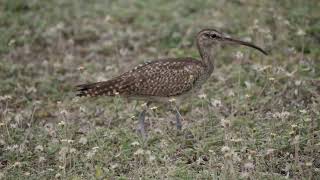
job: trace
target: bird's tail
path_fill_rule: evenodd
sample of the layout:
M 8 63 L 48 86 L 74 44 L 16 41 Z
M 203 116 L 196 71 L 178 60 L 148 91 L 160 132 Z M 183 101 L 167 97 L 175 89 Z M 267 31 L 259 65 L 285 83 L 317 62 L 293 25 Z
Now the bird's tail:
M 80 97 L 85 96 L 92 96 L 90 97 L 99 96 L 104 96 L 102 95 L 109 96 L 123 95 L 127 93 L 130 87 L 130 83 L 124 82 L 118 79 L 114 79 L 107 81 L 94 83 L 82 84 L 77 86 L 77 93 L 76 95 Z

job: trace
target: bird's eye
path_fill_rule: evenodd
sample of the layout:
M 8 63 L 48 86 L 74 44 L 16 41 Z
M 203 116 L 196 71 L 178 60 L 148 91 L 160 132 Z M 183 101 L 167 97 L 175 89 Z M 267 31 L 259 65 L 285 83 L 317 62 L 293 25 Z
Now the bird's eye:
M 211 34 L 210 37 L 212 38 L 216 38 L 218 36 L 215 34 Z

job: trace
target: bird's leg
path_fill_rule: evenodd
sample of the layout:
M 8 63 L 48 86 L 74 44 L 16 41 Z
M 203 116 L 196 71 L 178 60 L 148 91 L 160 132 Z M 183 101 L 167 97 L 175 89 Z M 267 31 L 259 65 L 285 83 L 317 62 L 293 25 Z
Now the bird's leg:
M 146 138 L 146 134 L 144 124 L 146 109 L 144 109 L 139 115 L 139 129 L 138 129 L 144 139 Z
M 147 102 L 146 105 L 143 106 L 144 109 L 143 110 L 139 115 L 139 130 L 144 140 L 145 138 L 146 140 L 147 135 L 145 131 L 145 124 L 144 126 L 145 122 L 144 124 L 145 118 L 145 114 L 147 109 L 150 104 L 150 102 Z
M 183 120 L 183 118 L 177 108 L 176 109 L 176 126 L 178 130 L 181 130 L 182 128 L 181 120 Z
M 172 105 L 174 110 L 176 114 L 176 128 L 179 130 L 183 129 L 182 128 L 181 120 L 184 120 L 179 111 L 176 104 L 173 102 Z

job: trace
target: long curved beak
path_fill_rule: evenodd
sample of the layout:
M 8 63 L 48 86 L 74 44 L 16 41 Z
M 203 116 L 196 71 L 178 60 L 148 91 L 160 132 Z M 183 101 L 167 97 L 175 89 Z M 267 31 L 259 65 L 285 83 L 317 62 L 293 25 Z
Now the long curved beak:
M 240 40 L 230 38 L 226 37 L 223 38 L 223 39 L 228 42 L 234 44 L 246 45 L 245 46 L 251 47 L 258 50 L 264 54 L 264 55 L 268 55 L 268 53 L 266 51 L 259 47 L 251 43 L 242 41 Z

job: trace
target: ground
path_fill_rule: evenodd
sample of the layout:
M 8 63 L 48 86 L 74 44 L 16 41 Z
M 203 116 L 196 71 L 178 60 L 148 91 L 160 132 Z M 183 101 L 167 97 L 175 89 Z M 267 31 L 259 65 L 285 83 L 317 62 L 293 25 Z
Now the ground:
M 27 1 L 19 0 L 0 0 L 0 175 L 0 179 L 189 179 L 320 179 L 320 173 L 320 57 L 320 2 L 316 0 L 258 0 L 197 0 L 193 1 L 145 0 L 93 0 L 89 2 L 84 0 Z M 119 97 L 75 98 L 74 86 L 83 83 L 107 80 L 143 62 L 162 57 L 183 57 L 188 56 L 199 58 L 194 39 L 197 32 L 207 27 L 217 29 L 235 37 L 253 42 L 266 50 L 270 54 L 266 57 L 253 49 L 235 46 L 223 46 L 216 49 L 215 70 L 211 77 L 199 92 L 186 99 L 179 107 L 184 118 L 182 132 L 175 130 L 173 113 L 164 106 L 153 105 L 148 112 L 147 125 L 148 139 L 144 142 L 137 132 L 137 116 L 144 102 L 128 101 Z

